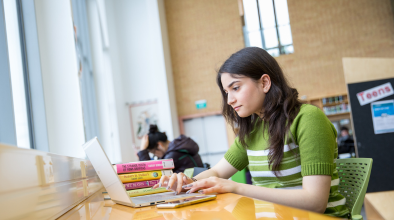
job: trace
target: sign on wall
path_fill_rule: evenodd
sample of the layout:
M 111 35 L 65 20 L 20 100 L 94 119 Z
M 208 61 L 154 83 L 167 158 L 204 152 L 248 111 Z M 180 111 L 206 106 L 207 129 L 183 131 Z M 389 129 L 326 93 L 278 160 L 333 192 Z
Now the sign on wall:
M 373 121 L 374 133 L 377 134 L 387 133 L 394 132 L 394 100 L 384 100 L 386 101 L 382 101 L 371 103 L 372 117 Z
M 374 101 L 381 99 L 390 95 L 394 94 L 393 89 L 393 88 L 390 82 L 389 82 L 361 92 L 357 93 L 357 97 L 359 101 L 361 106 L 365 105 Z
M 196 109 L 202 109 L 207 107 L 207 103 L 206 100 L 197 100 L 199 101 L 195 101 Z

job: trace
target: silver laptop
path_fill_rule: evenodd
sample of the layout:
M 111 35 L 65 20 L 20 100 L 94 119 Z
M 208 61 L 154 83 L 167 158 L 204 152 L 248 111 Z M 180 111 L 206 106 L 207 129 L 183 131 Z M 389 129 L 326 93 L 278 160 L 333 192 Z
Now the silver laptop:
M 142 196 L 133 197 L 129 197 L 125 189 L 123 184 L 119 178 L 117 174 L 113 168 L 108 158 L 100 144 L 97 138 L 97 136 L 83 145 L 83 149 L 91 162 L 104 186 L 112 200 L 116 203 L 132 207 L 139 207 L 152 205 L 193 197 L 201 194 L 197 193 L 193 193 L 189 194 L 181 193 L 177 195 L 174 195 L 174 192 L 170 192 L 160 193 Z

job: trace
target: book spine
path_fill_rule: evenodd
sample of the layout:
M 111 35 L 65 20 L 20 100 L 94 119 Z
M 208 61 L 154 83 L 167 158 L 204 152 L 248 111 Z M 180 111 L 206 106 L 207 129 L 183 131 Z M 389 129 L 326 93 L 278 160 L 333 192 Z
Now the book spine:
M 151 171 L 136 173 L 122 174 L 118 175 L 122 183 L 126 183 L 142 181 L 160 179 L 162 175 L 171 176 L 173 172 L 171 171 L 173 170 L 157 170 L 155 171 Z
M 157 170 L 169 169 L 173 169 L 174 168 L 174 164 L 173 159 L 165 159 L 163 160 L 157 160 L 143 161 L 120 164 L 113 165 L 114 170 L 119 174 L 126 173 L 139 172 Z
M 164 187 L 162 187 L 160 188 L 153 189 L 149 188 L 144 188 L 140 189 L 128 190 L 126 191 L 129 196 L 132 197 L 140 196 L 145 195 L 158 193 L 165 192 L 169 191 Z
M 126 190 L 129 190 L 143 188 L 154 186 L 155 184 L 159 183 L 160 180 L 152 180 L 148 181 L 143 181 L 127 183 L 124 183 L 124 186 Z

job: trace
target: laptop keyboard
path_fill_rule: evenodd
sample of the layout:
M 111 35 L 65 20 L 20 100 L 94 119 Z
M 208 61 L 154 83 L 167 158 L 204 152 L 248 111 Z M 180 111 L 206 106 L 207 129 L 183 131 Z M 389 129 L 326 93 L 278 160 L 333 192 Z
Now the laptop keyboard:
M 183 192 L 177 195 L 174 195 L 174 192 L 165 192 L 167 193 L 163 193 L 148 195 L 135 197 L 131 197 L 131 199 L 135 204 L 148 203 L 168 200 L 175 199 L 179 198 L 180 199 L 184 197 L 189 197 L 192 195 L 202 195 L 198 193 L 187 194 Z

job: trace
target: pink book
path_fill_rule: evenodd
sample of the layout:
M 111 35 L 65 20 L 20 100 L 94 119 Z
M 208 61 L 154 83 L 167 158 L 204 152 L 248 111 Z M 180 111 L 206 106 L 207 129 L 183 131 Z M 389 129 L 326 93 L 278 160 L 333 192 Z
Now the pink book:
M 160 179 L 156 179 L 158 180 L 143 181 L 137 182 L 125 183 L 123 184 L 126 190 L 129 190 L 142 188 L 151 187 L 158 183 L 159 183 Z
M 114 170 L 119 174 L 126 173 L 139 172 L 155 170 L 172 169 L 174 168 L 174 164 L 173 159 L 165 159 L 161 160 L 154 160 L 144 161 L 132 162 L 123 164 L 119 164 L 113 165 Z

